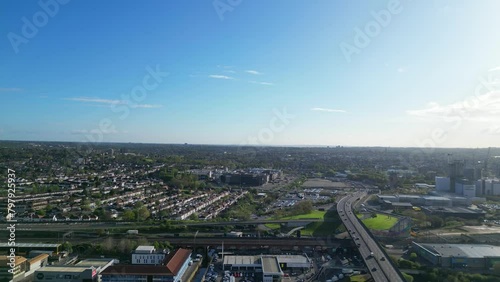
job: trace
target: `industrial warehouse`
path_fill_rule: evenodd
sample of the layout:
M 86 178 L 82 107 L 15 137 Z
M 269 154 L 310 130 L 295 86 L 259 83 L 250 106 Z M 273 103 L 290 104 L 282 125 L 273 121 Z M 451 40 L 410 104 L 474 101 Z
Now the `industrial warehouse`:
M 226 255 L 224 258 L 224 268 L 227 270 L 246 271 L 244 270 L 253 271 L 261 271 L 263 266 L 262 263 L 262 256 L 248 256 Z M 301 255 L 267 255 L 264 257 L 270 257 L 276 260 L 276 263 L 283 269 L 299 269 L 303 268 L 306 269 L 310 267 L 311 262 L 309 258 L 305 256 Z
M 491 269 L 496 263 L 500 263 L 500 247 L 496 246 L 481 244 L 420 244 L 412 241 L 412 247 L 418 255 L 436 266 L 446 268 L 483 269 Z

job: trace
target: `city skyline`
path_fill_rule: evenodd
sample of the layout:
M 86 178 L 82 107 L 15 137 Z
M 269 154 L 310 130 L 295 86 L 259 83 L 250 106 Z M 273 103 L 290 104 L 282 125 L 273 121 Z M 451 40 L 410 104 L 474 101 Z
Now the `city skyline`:
M 494 1 L 469 2 L 435 1 L 420 3 L 413 1 L 333 2 L 325 1 L 288 3 L 284 1 L 210 1 L 205 3 L 149 1 L 138 5 L 133 1 L 54 1 L 33 2 L 4 1 L 0 6 L 7 11 L 0 31 L 4 36 L 0 43 L 3 64 L 0 65 L 0 140 L 166 143 L 293 146 L 469 147 L 493 147 L 500 143 L 500 67 L 499 38 L 492 35 L 500 22 L 495 12 L 500 4 Z

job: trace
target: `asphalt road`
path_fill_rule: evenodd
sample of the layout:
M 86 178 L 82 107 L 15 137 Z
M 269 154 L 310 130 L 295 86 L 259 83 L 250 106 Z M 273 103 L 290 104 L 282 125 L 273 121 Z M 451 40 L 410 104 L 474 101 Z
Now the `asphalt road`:
M 363 227 L 356 217 L 356 216 L 352 211 L 351 205 L 355 203 L 360 198 L 364 197 L 367 194 L 360 192 L 342 198 L 337 205 L 337 210 L 346 228 L 356 244 L 358 244 L 359 251 L 364 260 L 367 267 L 373 278 L 377 282 L 401 282 L 405 281 L 388 261 L 390 258 L 386 257 L 377 244 Z M 371 252 L 373 252 L 373 256 L 370 256 Z

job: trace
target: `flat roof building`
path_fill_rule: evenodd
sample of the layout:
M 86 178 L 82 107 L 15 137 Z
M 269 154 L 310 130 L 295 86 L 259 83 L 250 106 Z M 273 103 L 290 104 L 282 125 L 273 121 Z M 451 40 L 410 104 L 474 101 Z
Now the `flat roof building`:
M 8 279 L 8 280 L 17 278 L 22 277 L 27 269 L 27 261 L 25 257 L 19 256 L 14 256 L 10 257 L 6 255 L 0 257 L 0 279 Z
M 311 265 L 311 260 L 307 257 L 303 255 L 276 255 L 277 259 L 280 265 L 281 267 L 281 265 L 285 268 L 309 268 Z
M 165 265 L 118 265 L 107 267 L 102 273 L 102 282 L 115 282 L 138 281 L 152 281 L 175 282 L 180 281 L 187 269 L 191 260 L 191 251 L 186 249 L 178 249 L 174 252 L 172 252 L 165 258 Z
M 50 251 L 54 253 L 59 253 L 59 249 L 61 246 L 61 244 L 49 244 L 27 243 L 17 243 L 17 241 L 15 246 L 16 250 L 16 254 L 24 255 L 28 253 L 33 250 L 48 251 Z M 7 242 L 3 243 L 4 242 L 0 243 L 0 255 L 2 251 L 4 255 L 5 254 L 8 254 L 9 250 L 13 247 L 9 246 Z
M 136 248 L 135 253 L 152 253 L 156 251 L 154 250 L 156 250 L 154 246 L 149 246 L 141 245 Z
M 32 258 L 27 261 L 27 271 L 26 269 L 25 277 L 26 277 L 32 274 L 37 270 L 48 265 L 49 254 L 40 254 Z
M 462 207 L 422 207 L 422 210 L 428 214 L 436 215 L 451 216 L 455 216 L 463 218 L 468 218 L 473 219 L 482 217 L 486 215 L 486 214 L 483 210 L 466 208 Z
M 283 276 L 283 273 L 278 262 L 277 258 L 274 256 L 261 256 L 262 272 L 263 278 L 262 282 L 276 282 L 281 281 L 281 277 Z
M 113 259 L 106 259 L 89 259 L 83 260 L 74 265 L 70 265 L 56 266 L 52 265 L 41 268 L 35 271 L 33 281 L 68 282 L 66 281 L 77 282 L 95 282 L 100 281 L 100 275 L 102 271 L 114 264 L 115 260 Z
M 428 244 L 412 242 L 412 246 L 418 255 L 438 267 L 451 268 L 457 268 L 488 269 L 492 268 L 494 264 L 500 263 L 500 247 L 496 246 L 480 244 Z
M 258 278 L 265 282 L 273 282 L 280 281 L 283 274 L 282 268 L 291 269 L 310 268 L 311 264 L 311 261 L 308 257 L 300 255 L 261 255 L 249 256 L 227 255 L 224 258 L 224 262 L 223 266 L 225 270 L 246 272 L 245 271 L 255 272 Z
M 142 246 L 138 246 L 131 256 L 131 260 L 132 264 L 153 265 L 160 265 L 164 263 L 165 258 L 168 254 L 168 250 L 156 250 L 154 246 L 140 245 Z
M 75 282 L 94 282 L 98 281 L 97 271 L 95 267 L 81 266 L 47 266 L 35 271 L 33 281 L 38 282 L 46 281 L 57 282 L 64 282 L 68 281 Z

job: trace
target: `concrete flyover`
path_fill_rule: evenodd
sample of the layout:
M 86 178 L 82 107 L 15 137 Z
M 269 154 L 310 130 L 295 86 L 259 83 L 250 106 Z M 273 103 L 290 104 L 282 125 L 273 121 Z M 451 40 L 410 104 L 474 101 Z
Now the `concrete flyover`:
M 364 260 L 368 270 L 376 282 L 401 282 L 405 281 L 401 273 L 392 263 L 387 255 L 380 247 L 368 230 L 361 222 L 354 213 L 352 207 L 357 201 L 367 194 L 363 192 L 358 192 L 345 197 L 340 200 L 337 205 L 337 210 L 341 219 L 350 235 L 358 247 L 360 253 Z

